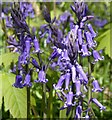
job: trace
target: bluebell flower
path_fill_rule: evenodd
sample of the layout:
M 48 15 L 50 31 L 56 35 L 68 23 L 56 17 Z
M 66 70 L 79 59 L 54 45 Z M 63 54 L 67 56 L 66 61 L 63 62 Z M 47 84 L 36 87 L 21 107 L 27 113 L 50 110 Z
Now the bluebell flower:
M 92 38 L 96 37 L 96 34 L 94 30 L 93 29 L 91 24 L 89 24 L 87 25 L 92 37 L 94 37 Z
M 48 82 L 48 79 L 46 79 L 46 75 L 45 71 L 41 70 L 40 70 L 38 74 L 38 80 L 35 80 L 36 83 L 41 82 L 39 83 L 44 83 Z
M 34 10 L 32 4 L 28 2 L 20 2 L 20 9 L 22 13 L 22 14 L 26 20 L 26 16 L 27 18 L 28 16 L 32 18 L 34 17 Z
M 72 91 L 70 90 L 67 95 L 66 97 L 67 101 L 66 99 L 66 104 L 67 106 L 71 106 L 73 103 L 73 97 L 74 95 Z
M 82 56 L 86 57 L 84 56 L 90 56 L 92 54 L 90 53 L 92 52 L 88 51 L 87 44 L 82 44 L 81 53 L 82 51 Z
M 76 113 L 75 118 L 76 120 L 81 118 L 82 108 L 82 106 L 80 104 L 79 102 L 79 104 L 76 108 L 76 112 L 74 113 Z
M 50 59 L 54 59 L 60 55 L 62 51 L 62 50 L 56 47 L 53 47 L 54 51 L 52 53 L 50 57 Z
M 24 86 L 26 86 L 31 87 L 32 85 L 31 81 L 31 77 L 28 73 L 25 77 L 25 79 L 23 85 Z
M 66 95 L 62 90 L 62 94 L 63 92 L 65 99 L 66 97 L 66 100 L 64 104 L 65 105 L 61 107 L 60 110 L 62 110 L 66 108 L 67 108 L 66 116 L 67 115 L 68 115 L 73 105 L 74 107 L 76 104 L 76 102 L 73 102 L 73 99 L 74 95 L 72 91 L 71 92 L 71 88 L 70 90 Z
M 76 71 L 83 77 L 85 85 L 86 84 L 88 83 L 88 80 L 87 76 L 84 72 L 81 66 L 81 64 L 80 66 L 77 62 L 76 65 Z
M 84 2 L 74 2 L 74 6 L 71 5 L 71 9 L 73 10 L 73 13 L 74 11 L 79 21 L 84 17 L 86 16 L 87 10 L 88 10 L 87 5 L 84 4 Z
M 99 19 L 95 19 L 94 22 L 95 26 L 100 27 L 102 27 L 108 23 L 107 19 L 102 19 L 104 20 Z
M 26 39 L 28 40 L 25 41 L 26 49 L 27 56 L 29 56 L 30 52 L 31 43 L 30 40 Z
M 101 110 L 105 110 L 107 108 L 101 104 L 96 98 L 92 98 L 91 101 L 97 105 L 100 109 Z
M 36 59 L 32 58 L 32 63 L 36 68 L 40 68 L 38 62 L 37 63 Z
M 57 65 L 57 62 L 52 62 L 50 65 L 50 66 L 54 71 Z
M 7 16 L 6 19 L 6 27 L 10 28 L 14 27 L 12 25 L 12 22 L 11 17 Z
M 103 88 L 100 88 L 99 84 L 97 80 L 94 80 L 92 83 L 92 84 L 94 88 L 93 87 L 92 92 L 102 92 L 103 90 Z
M 101 55 L 97 52 L 99 51 L 93 50 L 92 55 L 93 53 L 94 61 L 96 62 L 100 60 L 103 60 L 104 58 L 104 56 L 99 56 Z
M 27 58 L 27 54 L 25 50 L 20 56 L 19 62 L 22 64 L 27 64 L 28 62 Z
M 91 33 L 87 31 L 86 33 L 85 31 L 85 35 L 87 43 L 90 49 L 91 48 L 96 47 L 96 42 L 94 40 L 93 42 L 92 35 Z
M 36 54 L 37 53 L 40 51 L 39 42 L 38 44 L 38 39 L 35 37 L 33 41 L 35 50 Z
M 86 16 L 82 18 L 81 22 L 83 22 L 83 23 L 87 21 L 88 20 L 90 20 L 94 18 L 94 16 L 90 15 L 88 16 Z
M 51 23 L 51 19 L 50 12 L 47 7 L 47 6 L 44 5 L 43 8 L 43 12 L 42 10 L 44 18 L 46 21 L 46 22 Z
M 79 72 L 78 76 L 78 80 L 80 80 L 80 83 L 83 84 L 84 80 L 81 74 Z
M 71 67 L 72 79 L 73 83 L 75 83 L 76 79 L 76 69 L 74 65 Z
M 20 75 L 16 75 L 15 83 L 13 85 L 14 87 L 19 88 L 23 88 L 22 80 L 22 76 Z
M 22 62 L 21 64 L 22 57 L 20 55 L 18 58 L 18 67 L 17 65 L 18 70 L 22 70 Z
M 65 49 L 64 49 L 61 54 L 61 58 L 62 56 L 61 60 L 71 61 L 70 60 L 70 59 L 68 55 L 68 51 Z
M 57 85 L 53 84 L 55 85 L 53 85 L 55 90 L 60 89 L 61 89 L 66 77 L 65 73 L 64 75 L 61 75 L 59 80 L 58 81 Z
M 69 19 L 70 19 L 71 14 L 67 11 L 65 11 L 60 17 L 60 21 L 63 23 L 67 22 L 68 20 Z
M 65 90 L 68 90 L 69 88 L 70 78 L 71 74 L 70 76 L 70 72 L 69 70 L 66 74 L 65 83 Z
M 78 41 L 79 45 L 82 45 L 83 41 L 82 34 L 82 30 L 80 29 L 78 29 Z
M 82 94 L 81 91 L 81 82 L 78 80 L 75 81 L 76 95 L 75 93 L 76 97 L 77 97 L 81 95 Z

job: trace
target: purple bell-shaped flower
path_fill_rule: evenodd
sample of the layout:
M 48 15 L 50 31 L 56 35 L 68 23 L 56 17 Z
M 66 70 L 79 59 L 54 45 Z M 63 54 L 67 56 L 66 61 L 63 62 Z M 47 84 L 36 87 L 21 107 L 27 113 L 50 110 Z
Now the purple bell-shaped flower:
M 32 58 L 32 64 L 37 68 L 39 68 L 39 65 L 37 61 L 35 60 L 37 59 Z
M 92 92 L 102 92 L 103 90 L 103 88 L 100 88 L 99 84 L 97 80 L 94 80 L 92 83 L 92 84 L 94 88 L 93 87 Z
M 16 75 L 15 83 L 13 85 L 14 87 L 19 88 L 23 88 L 22 80 L 22 76 L 20 75 Z
M 88 24 L 88 28 L 90 32 L 92 37 L 96 37 L 96 34 L 94 30 L 93 29 L 91 24 Z
M 53 84 L 55 85 L 53 85 L 55 90 L 60 89 L 61 89 L 63 84 L 65 80 L 66 75 L 61 75 L 60 79 L 58 81 L 57 85 Z
M 91 51 L 90 53 L 87 48 L 87 44 L 83 44 L 82 46 L 81 53 L 82 51 L 82 56 L 90 56 L 91 55 Z
M 75 82 L 76 94 L 75 93 L 76 97 L 80 96 L 82 94 L 80 90 L 81 90 L 81 84 L 79 80 L 78 80 Z
M 103 60 L 104 58 L 104 56 L 101 57 L 99 53 L 97 52 L 99 51 L 93 50 L 93 56 L 95 60 L 95 62 L 100 61 L 98 60 Z
M 28 56 L 30 52 L 30 40 L 26 40 L 25 42 L 26 48 L 26 52 Z
M 86 33 L 85 31 L 85 35 L 87 43 L 89 46 L 89 48 L 96 47 L 96 42 L 93 41 L 91 33 L 87 31 Z
M 33 40 L 35 51 L 35 52 L 39 52 L 40 50 L 39 44 L 37 39 L 36 36 L 34 40 Z
M 40 70 L 38 76 L 38 80 L 35 80 L 36 83 L 41 82 L 39 83 L 44 83 L 48 82 L 48 79 L 46 79 L 46 75 L 44 71 L 42 70 Z
M 61 55 L 62 55 L 61 61 L 62 60 L 70 61 L 70 57 L 69 59 L 67 50 L 64 50 Z
M 81 118 L 82 108 L 83 107 L 79 104 L 76 108 L 76 113 L 75 118 L 76 120 Z
M 79 45 L 82 45 L 83 41 L 82 36 L 82 30 L 80 29 L 78 29 L 78 39 Z
M 66 102 L 67 106 L 73 105 L 72 104 L 73 96 L 74 96 L 73 92 L 70 90 L 67 95 L 67 99 Z
M 62 50 L 56 47 L 53 47 L 54 51 L 52 53 L 50 57 L 50 59 L 55 59 L 56 57 L 60 55 Z
M 73 32 L 74 36 L 73 34 L 74 39 L 73 37 L 74 41 L 77 37 L 78 30 L 79 26 L 77 25 L 75 25 L 75 28 L 70 31 Z
M 105 110 L 107 108 L 101 104 L 96 98 L 92 98 L 91 101 L 97 105 L 100 109 L 101 110 Z
M 83 78 L 84 79 L 84 83 L 87 84 L 88 83 L 88 79 L 81 66 L 81 64 L 80 66 L 77 62 L 76 64 L 76 70 Z
M 76 70 L 75 66 L 72 66 L 71 68 L 72 76 L 72 80 L 74 84 L 76 80 Z
M 68 108 L 67 111 L 66 115 L 67 113 L 68 115 L 70 111 L 72 106 L 73 106 L 77 103 L 73 102 L 75 103 L 72 103 L 74 95 L 72 91 L 71 92 L 71 87 L 70 90 L 66 95 L 63 91 L 62 89 L 61 91 L 63 95 L 66 99 L 66 102 L 65 102 L 63 107 L 60 108 L 60 110 L 62 110 L 66 108 Z
M 66 73 L 65 84 L 65 90 L 68 90 L 68 88 L 70 81 L 70 73 L 68 72 Z
M 31 80 L 31 76 L 28 74 L 27 74 L 24 81 L 23 86 L 26 86 L 31 87 L 32 85 Z

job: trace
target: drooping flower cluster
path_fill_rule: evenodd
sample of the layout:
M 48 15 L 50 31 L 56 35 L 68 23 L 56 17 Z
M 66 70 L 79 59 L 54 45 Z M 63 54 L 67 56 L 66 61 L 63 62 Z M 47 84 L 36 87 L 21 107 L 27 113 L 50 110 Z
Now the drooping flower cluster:
M 55 18 L 52 20 L 50 14 L 45 5 L 43 9 L 43 14 L 47 24 L 41 25 L 39 33 L 39 38 L 37 39 L 36 35 L 31 33 L 28 25 L 26 21 L 26 17 L 29 16 L 29 13 L 33 14 L 33 10 L 31 5 L 26 3 L 20 3 L 15 10 L 12 6 L 11 13 L 11 20 L 9 26 L 11 25 L 14 29 L 15 34 L 14 36 L 10 36 L 8 42 L 11 48 L 13 47 L 13 52 L 18 52 L 19 54 L 18 63 L 12 71 L 16 76 L 15 83 L 12 85 L 18 88 L 22 88 L 25 86 L 32 87 L 32 76 L 31 78 L 32 71 L 36 70 L 38 73 L 38 79 L 33 82 L 40 83 L 45 83 L 49 81 L 46 78 L 46 70 L 49 66 L 43 63 L 41 57 L 40 59 L 40 54 L 42 54 L 38 40 L 47 36 L 45 40 L 47 44 L 51 45 L 53 51 L 49 58 L 50 67 L 54 70 L 58 70 L 60 73 L 60 77 L 57 83 L 54 83 L 53 86 L 60 100 L 64 101 L 64 106 L 61 107 L 60 110 L 67 108 L 67 116 L 72 108 L 72 107 L 76 108 L 75 111 L 75 119 L 81 118 L 83 111 L 86 113 L 85 118 L 89 118 L 89 110 L 90 112 L 89 104 L 92 102 L 96 104 L 101 110 L 105 110 L 105 107 L 95 98 L 91 98 L 87 103 L 88 108 L 85 111 L 83 109 L 83 100 L 86 96 L 86 95 L 91 78 L 88 72 L 84 70 L 82 65 L 80 65 L 79 60 L 85 57 L 90 57 L 94 60 L 90 63 L 94 65 L 97 61 L 105 59 L 96 49 L 97 44 L 95 38 L 97 35 L 89 21 L 95 16 L 87 15 L 88 8 L 84 2 L 74 2 L 74 5 L 71 6 L 72 11 L 76 14 L 77 22 L 73 22 L 75 21 L 71 13 L 67 12 L 61 15 L 59 20 Z M 103 88 L 100 88 L 98 81 L 94 79 L 92 82 L 93 87 L 92 92 L 102 92 Z M 70 24 L 70 31 L 65 30 Z M 33 56 L 33 53 L 38 58 L 38 62 Z M 33 66 L 32 68 L 28 67 L 32 64 Z
M 42 36 L 43 38 L 45 34 L 48 33 L 47 43 L 53 43 L 53 52 L 50 57 L 50 60 L 52 60 L 52 62 L 51 66 L 54 70 L 57 65 L 59 68 L 59 70 L 61 74 L 57 84 L 53 84 L 54 88 L 57 92 L 56 92 L 60 99 L 64 102 L 64 106 L 59 109 L 62 110 L 66 108 L 67 108 L 67 112 L 66 114 L 68 115 L 72 107 L 76 106 L 76 112 L 75 119 L 80 119 L 83 113 L 83 106 L 82 106 L 85 95 L 83 91 L 87 92 L 88 88 L 88 83 L 91 79 L 91 77 L 87 71 L 86 70 L 87 74 L 83 69 L 83 68 L 78 62 L 78 55 L 80 59 L 86 57 L 93 57 L 94 60 L 90 63 L 94 65 L 97 61 L 102 60 L 105 58 L 99 54 L 101 53 L 99 52 L 95 49 L 97 45 L 95 38 L 97 35 L 92 26 L 88 21 L 92 19 L 95 16 L 87 15 L 87 11 L 88 9 L 84 2 L 75 2 L 73 7 L 72 5 L 71 8 L 75 13 L 77 18 L 77 22 L 75 23 L 73 18 L 70 14 L 66 12 L 62 15 L 60 16 L 60 20 L 54 20 L 51 24 L 51 19 L 49 22 L 48 20 L 50 16 L 49 14 L 46 14 L 45 19 L 48 24 L 40 27 L 44 29 L 44 33 L 40 35 Z M 93 80 L 93 84 L 92 82 L 93 87 L 92 92 L 100 92 L 104 89 L 102 87 L 101 89 L 97 80 Z M 96 104 L 100 109 L 101 110 L 105 110 L 105 108 L 101 103 L 100 104 L 96 98 L 91 98 L 88 103 L 92 102 Z M 66 36 L 65 34 L 66 32 L 64 26 L 66 22 L 70 23 L 70 30 Z M 62 23 L 63 27 L 62 32 L 59 27 L 55 29 L 55 26 L 56 25 L 60 25 L 60 27 Z M 85 118 L 89 118 L 89 112 L 90 108 L 88 107 Z M 54 26 L 53 22 L 56 22 Z M 57 62 L 56 60 L 55 58 L 57 58 Z M 80 89 L 84 88 L 83 89 L 83 90 Z
M 15 65 L 13 69 L 12 70 L 13 73 L 16 74 L 15 84 L 14 82 L 13 86 L 15 86 L 17 88 L 22 88 L 26 86 L 30 87 L 32 86 L 31 77 L 32 71 L 35 70 L 40 73 L 38 73 L 39 81 L 35 80 L 35 82 L 39 82 L 46 83 L 48 80 L 46 78 L 45 68 L 44 65 L 40 65 L 37 61 L 36 59 L 31 56 L 34 54 L 38 56 L 41 54 L 40 45 L 39 46 L 39 41 L 34 33 L 32 34 L 30 31 L 30 29 L 26 21 L 26 17 L 29 16 L 29 13 L 33 14 L 33 9 L 31 4 L 27 3 L 20 3 L 16 5 L 16 9 L 12 7 L 11 12 L 11 25 L 14 30 L 15 34 L 16 35 L 9 36 L 9 39 L 7 41 L 9 45 L 8 48 L 13 48 L 13 52 L 17 52 L 19 54 L 17 66 Z M 28 67 L 32 65 L 33 65 L 32 68 Z M 41 57 L 40 59 L 38 61 L 40 61 Z

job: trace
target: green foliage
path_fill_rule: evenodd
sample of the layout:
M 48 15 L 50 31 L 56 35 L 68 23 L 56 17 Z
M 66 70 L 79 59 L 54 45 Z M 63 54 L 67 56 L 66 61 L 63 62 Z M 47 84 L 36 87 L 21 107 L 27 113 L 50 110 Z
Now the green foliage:
M 26 118 L 27 104 L 26 106 L 27 100 L 26 91 L 25 87 L 24 89 L 18 89 L 14 87 L 12 87 L 13 82 L 14 84 L 15 79 L 15 75 L 13 75 L 10 73 L 1 72 L 0 75 L 2 79 L 0 81 L 2 80 L 2 87 L 3 85 L 2 90 L 2 96 L 4 97 L 5 109 L 5 110 L 9 110 L 13 117 L 14 118 Z
M 105 49 L 105 54 L 110 55 L 108 56 L 112 58 L 110 51 L 110 39 L 111 41 L 110 36 L 110 29 L 109 29 L 107 30 L 99 36 L 97 40 L 98 40 L 99 44 L 97 48 L 97 50 Z
M 19 54 L 15 53 L 9 52 L 11 53 L 5 53 L 0 55 L 0 65 L 3 63 L 7 68 L 13 60 L 14 63 L 15 62 L 17 61 L 18 55 Z

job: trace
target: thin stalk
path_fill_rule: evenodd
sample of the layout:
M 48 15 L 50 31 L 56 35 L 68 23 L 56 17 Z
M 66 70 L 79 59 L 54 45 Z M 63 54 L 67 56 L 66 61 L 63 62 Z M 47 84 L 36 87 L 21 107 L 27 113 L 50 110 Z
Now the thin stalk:
M 6 40 L 8 39 L 8 36 L 6 28 L 5 21 L 4 19 L 1 20 L 2 22 L 1 26 L 2 24 L 2 29 L 4 33 L 5 37 L 4 40 Z M 7 47 L 7 42 L 5 41 L 3 42 L 4 48 L 4 52 L 6 53 L 7 52 L 6 45 Z M 2 41 L 3 41 L 3 40 L 2 39 Z
M 79 53 L 79 63 L 82 67 L 83 65 L 83 60 L 80 55 Z M 81 99 L 78 101 L 81 101 L 81 105 L 83 109 L 83 97 L 78 98 Z M 83 113 L 81 113 L 81 119 L 83 117 Z
M 30 87 L 27 86 L 26 90 L 27 88 L 27 120 L 30 120 Z M 26 69 L 26 73 L 28 73 L 28 64 L 26 64 L 26 68 L 24 69 Z
M 88 107 L 90 108 L 91 112 L 92 113 L 94 118 L 96 118 L 95 114 L 91 106 L 91 102 L 89 102 L 92 97 L 92 93 L 91 80 L 91 72 L 92 74 L 91 65 L 90 57 L 88 57 Z
M 46 98 L 46 84 L 43 84 L 42 87 L 42 111 L 40 112 L 44 112 L 40 114 L 43 115 L 40 117 L 45 118 L 46 118 L 46 109 L 47 111 L 46 107 L 47 103 Z
M 27 87 L 27 120 L 30 120 L 30 87 Z
M 49 104 L 48 112 L 48 116 L 47 117 L 51 119 L 53 118 L 53 100 L 52 102 L 53 94 L 53 89 L 52 84 L 52 80 L 51 78 L 50 85 L 49 97 L 48 106 Z
M 90 57 L 88 57 L 88 82 L 89 80 L 88 87 L 88 102 L 92 97 L 92 93 L 91 88 L 92 90 L 91 85 L 91 66 Z

